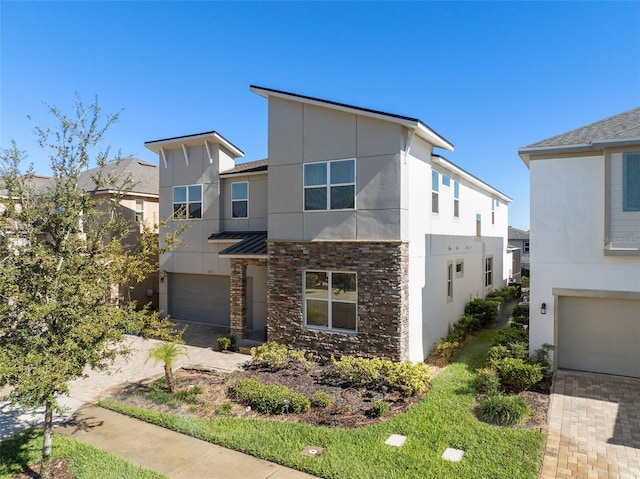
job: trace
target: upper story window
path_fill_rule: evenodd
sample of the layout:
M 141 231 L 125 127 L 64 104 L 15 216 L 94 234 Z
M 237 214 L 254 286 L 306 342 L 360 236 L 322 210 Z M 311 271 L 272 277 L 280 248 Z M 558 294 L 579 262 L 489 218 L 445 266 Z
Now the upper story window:
M 492 198 L 491 215 L 491 223 L 494 224 L 495 224 L 495 214 L 496 200 Z
M 633 212 L 634 211 L 640 211 L 640 152 L 631 152 L 623 154 L 623 211 Z
M 248 182 L 235 182 L 231 184 L 232 218 L 248 218 L 248 201 L 249 187 Z
M 187 186 L 174 186 L 173 191 L 173 206 L 174 218 L 179 219 L 198 219 L 202 217 L 202 185 L 189 185 Z
M 304 164 L 304 211 L 323 210 L 355 209 L 355 159 L 348 159 Z
M 432 170 L 432 213 L 439 213 L 439 174 L 436 170 Z
M 454 181 L 454 216 L 455 218 L 459 218 L 459 200 L 460 194 L 459 187 L 459 183 L 458 181 Z
M 142 199 L 136 199 L 135 202 L 135 207 L 134 218 L 135 222 L 140 223 L 144 222 L 144 200 Z
M 450 187 L 450 177 L 446 175 L 443 174 L 442 177 L 442 184 L 445 186 Z
M 530 245 L 529 241 L 525 241 L 523 244 L 524 253 L 529 253 L 530 251 Z
M 493 259 L 492 257 L 488 257 L 486 258 L 485 259 L 485 268 L 484 272 L 485 276 L 485 287 L 489 287 L 492 286 L 493 282 Z
M 481 214 L 476 214 L 476 237 L 480 237 L 482 232 L 481 229 Z
M 305 326 L 312 328 L 334 330 L 345 332 L 355 332 L 357 323 L 357 282 L 356 273 L 344 272 L 310 271 L 306 271 L 304 289 L 304 310 Z

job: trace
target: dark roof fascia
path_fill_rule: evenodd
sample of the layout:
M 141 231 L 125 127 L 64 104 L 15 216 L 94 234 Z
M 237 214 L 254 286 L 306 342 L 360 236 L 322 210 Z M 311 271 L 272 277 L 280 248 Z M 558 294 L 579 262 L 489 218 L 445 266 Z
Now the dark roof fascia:
M 355 110 L 373 114 L 411 122 L 418 124 L 453 147 L 453 143 L 452 143 L 429 126 L 417 118 L 366 108 L 339 102 L 332 101 L 310 96 L 298 94 L 256 85 L 250 85 L 250 89 L 256 89 L 278 94 L 326 104 Z

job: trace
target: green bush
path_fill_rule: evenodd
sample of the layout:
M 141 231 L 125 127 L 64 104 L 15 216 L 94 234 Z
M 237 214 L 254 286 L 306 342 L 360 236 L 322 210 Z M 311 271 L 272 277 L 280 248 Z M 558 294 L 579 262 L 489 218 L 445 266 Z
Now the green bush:
M 502 296 L 508 301 L 514 299 L 518 296 L 518 288 L 515 286 L 504 286 L 501 290 Z
M 500 303 L 504 302 L 505 301 L 505 297 L 503 295 L 501 291 L 495 290 L 487 294 L 486 293 L 485 299 L 487 300 L 494 301 Z
M 523 303 L 515 306 L 512 311 L 512 315 L 514 318 L 524 316 L 528 318 L 530 309 L 528 303 Z
M 389 404 L 384 401 L 375 401 L 370 409 L 366 413 L 368 417 L 375 418 L 379 418 L 385 415 L 389 408 Z
M 532 364 L 520 358 L 506 357 L 498 361 L 491 363 L 496 369 L 503 385 L 504 386 L 511 386 L 518 390 L 524 390 L 541 381 L 544 375 L 544 369 L 542 365 L 538 364 Z
M 220 405 L 216 408 L 215 413 L 216 415 L 225 416 L 230 415 L 232 411 L 233 407 L 232 403 L 228 401 Z
M 296 362 L 302 364 L 306 367 L 310 367 L 310 362 L 306 358 L 303 351 L 290 350 L 284 345 L 271 341 L 256 347 L 251 348 L 252 364 L 264 367 L 272 371 L 276 371 L 285 368 L 292 362 Z
M 519 343 L 517 342 L 528 344 L 528 333 L 524 329 L 517 327 L 508 327 L 498 331 L 495 336 L 494 345 L 501 345 L 508 346 L 513 343 Z
M 465 315 L 470 315 L 476 318 L 480 322 L 483 327 L 489 324 L 497 318 L 499 302 L 496 302 L 478 298 L 473 300 L 466 304 L 465 309 Z
M 449 341 L 443 340 L 441 343 L 436 344 L 432 352 L 433 355 L 444 359 L 450 359 L 456 351 L 459 346 L 459 341 Z
M 541 348 L 537 349 L 533 354 L 529 360 L 534 363 L 539 364 L 543 367 L 545 373 L 550 371 L 551 367 L 551 363 L 550 354 L 554 350 L 554 346 L 548 343 L 544 343 Z
M 333 399 L 331 395 L 323 391 L 316 391 L 311 398 L 311 404 L 313 407 L 326 408 L 330 407 L 333 401 Z
M 235 343 L 235 338 L 233 337 L 221 337 L 217 339 L 217 343 L 218 351 L 223 351 L 232 350 L 233 346 Z
M 286 386 L 278 385 L 265 385 L 254 379 L 240 379 L 234 385 L 232 389 L 237 398 L 243 403 L 250 406 L 256 411 L 267 414 L 282 414 L 286 412 L 285 400 L 289 400 L 288 412 L 293 413 L 307 412 L 310 408 L 310 402 L 304 395 L 291 392 Z
M 425 363 L 395 362 L 378 358 L 362 358 L 346 355 L 337 360 L 332 357 L 333 369 L 333 374 L 351 385 L 374 388 L 385 386 L 399 391 L 405 395 L 414 395 L 425 390 L 430 380 L 428 367 Z
M 480 404 L 480 413 L 483 420 L 490 423 L 502 426 L 512 426 L 522 421 L 528 414 L 529 409 L 524 398 L 518 395 L 512 396 L 505 396 L 498 393 L 488 394 L 481 399 Z
M 481 368 L 476 371 L 476 384 L 477 388 L 480 393 L 485 393 L 489 394 L 498 393 L 500 384 L 499 378 L 495 369 L 491 368 Z
M 453 329 L 454 333 L 457 333 L 463 336 L 472 333 L 481 329 L 481 325 L 480 321 L 476 318 L 470 315 L 464 315 L 454 324 Z

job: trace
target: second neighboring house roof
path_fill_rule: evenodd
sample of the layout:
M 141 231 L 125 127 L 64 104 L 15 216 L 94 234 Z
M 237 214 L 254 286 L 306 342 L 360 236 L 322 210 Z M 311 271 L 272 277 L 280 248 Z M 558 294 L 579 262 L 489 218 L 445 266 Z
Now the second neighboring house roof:
M 268 170 L 268 163 L 267 159 L 262 159 L 264 160 L 260 160 L 242 163 L 237 165 L 233 168 L 225 171 L 220 174 L 220 176 L 241 174 L 242 173 L 252 173 L 266 171 Z
M 155 165 L 136 158 L 128 158 L 121 160 L 107 163 L 104 167 L 103 175 L 112 175 L 120 179 L 124 179 L 129 178 L 132 183 L 131 193 L 155 196 L 159 196 L 159 168 Z M 87 170 L 81 174 L 78 187 L 86 191 L 95 191 L 95 184 L 91 177 L 100 169 L 97 167 Z M 106 184 L 99 191 L 108 191 L 115 190 L 118 185 Z
M 221 251 L 220 255 L 267 255 L 267 231 L 257 231 L 235 232 L 230 231 L 226 232 L 216 233 L 209 236 L 208 241 L 237 241 L 236 243 Z
M 530 235 L 529 231 L 525 231 L 514 227 L 509 226 L 508 229 L 508 239 L 511 240 L 529 240 L 530 236 Z
M 560 152 L 581 151 L 586 151 L 605 147 L 622 146 L 634 144 L 640 144 L 640 107 L 638 107 L 573 130 L 537 142 L 521 148 L 518 151 L 521 157 L 527 162 L 529 155 Z
M 330 108 L 338 109 L 356 114 L 382 119 L 401 124 L 413 131 L 419 136 L 427 141 L 436 147 L 452 151 L 454 148 L 453 144 L 419 119 L 410 117 L 356 106 L 299 94 L 254 85 L 250 85 L 250 90 L 255 93 L 266 98 L 272 96 Z

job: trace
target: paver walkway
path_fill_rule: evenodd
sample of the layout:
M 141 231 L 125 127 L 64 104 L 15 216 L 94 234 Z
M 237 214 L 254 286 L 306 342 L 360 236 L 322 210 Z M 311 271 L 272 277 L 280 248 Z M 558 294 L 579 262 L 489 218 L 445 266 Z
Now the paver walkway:
M 556 372 L 549 413 L 549 427 L 544 460 L 540 478 L 547 479 L 583 478 L 588 479 L 640 479 L 640 380 L 606 375 L 561 370 Z

